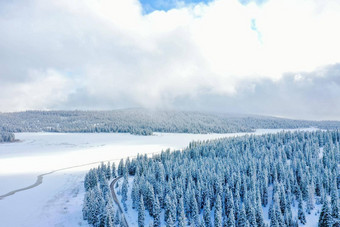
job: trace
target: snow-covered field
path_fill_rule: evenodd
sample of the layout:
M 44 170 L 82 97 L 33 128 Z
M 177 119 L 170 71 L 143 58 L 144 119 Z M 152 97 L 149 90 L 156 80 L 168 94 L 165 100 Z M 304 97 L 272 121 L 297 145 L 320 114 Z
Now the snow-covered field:
M 221 134 L 181 134 L 157 133 L 153 136 L 138 136 L 127 134 L 97 134 L 75 133 L 70 134 L 60 133 L 18 133 L 16 137 L 21 142 L 0 145 L 0 214 L 1 226 L 88 226 L 83 220 L 81 211 L 84 192 L 83 187 L 83 181 L 84 175 L 89 168 L 95 167 L 102 161 L 118 162 L 121 158 L 132 157 L 138 154 L 151 154 L 168 148 L 179 149 L 186 147 L 191 141 L 212 139 L 230 136 L 243 135 L 247 133 Z M 257 130 L 255 134 L 260 134 L 281 131 L 277 130 Z M 37 182 L 37 177 L 42 174 L 47 174 L 41 177 L 42 182 Z M 16 190 L 22 190 L 13 194 Z M 30 186 L 33 188 L 23 189 Z

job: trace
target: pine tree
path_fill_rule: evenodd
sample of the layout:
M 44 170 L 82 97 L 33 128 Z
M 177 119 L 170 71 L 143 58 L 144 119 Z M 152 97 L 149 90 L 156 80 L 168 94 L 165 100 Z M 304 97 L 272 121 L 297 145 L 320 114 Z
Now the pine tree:
M 178 227 L 184 227 L 186 226 L 185 221 L 185 213 L 183 201 L 183 197 L 182 196 L 179 200 L 178 209 L 178 218 L 177 216 L 178 222 Z
M 253 207 L 250 207 L 250 213 L 248 217 L 248 219 L 250 226 L 254 226 L 252 227 L 258 226 L 256 222 L 256 216 L 255 211 Z
M 225 214 L 227 215 L 229 214 L 231 209 L 235 210 L 234 209 L 234 203 L 232 193 L 227 187 L 226 195 L 227 194 L 225 198 Z
M 240 210 L 239 211 L 240 205 L 241 201 L 242 203 L 239 192 L 239 188 L 238 184 L 239 186 L 238 182 L 237 185 L 235 189 L 234 200 L 234 215 L 236 224 L 237 226 L 237 221 L 239 216 Z
M 263 190 L 262 193 L 262 202 L 263 206 L 267 206 L 268 204 L 268 182 L 267 171 L 264 170 L 263 182 L 262 189 Z
M 137 181 L 135 181 L 136 177 L 133 182 L 132 190 L 131 191 L 132 207 L 134 209 L 136 209 L 138 204 L 139 196 L 140 198 L 139 191 L 139 187 L 137 183 Z
M 305 214 L 303 208 L 302 199 L 301 192 L 300 194 L 298 204 L 298 218 L 302 224 L 306 224 L 306 219 Z
M 270 227 L 281 227 L 277 219 L 273 219 L 272 221 L 271 219 Z
M 124 168 L 125 168 L 123 159 L 121 159 L 118 166 L 118 176 L 123 176 L 124 174 Z
M 160 227 L 161 225 L 161 210 L 158 198 L 156 195 L 155 202 L 155 203 L 153 207 L 154 221 L 154 227 Z
M 217 194 L 215 205 L 214 218 L 214 226 L 217 227 L 222 227 L 222 207 L 221 198 L 219 194 Z
M 121 222 L 121 218 L 119 210 L 117 209 L 116 211 L 114 224 L 117 225 Z
M 272 227 L 279 227 L 279 223 L 277 219 L 276 212 L 277 206 L 274 206 L 272 203 L 269 209 L 270 225 Z
M 117 177 L 116 171 L 116 167 L 114 162 L 113 161 L 112 168 L 112 175 L 111 175 L 113 179 Z
M 128 156 L 125 162 L 125 166 L 124 173 L 128 175 L 130 171 L 129 171 L 131 167 L 130 168 L 131 164 L 130 159 Z
M 337 183 L 334 183 L 331 192 L 331 204 L 332 214 L 333 218 L 338 219 L 340 219 L 340 206 L 338 190 L 336 184 Z
M 127 211 L 127 207 L 126 203 L 127 199 L 128 186 L 128 182 L 124 177 L 124 180 L 122 186 L 122 203 L 125 211 Z
M 333 223 L 333 219 L 332 219 L 330 207 L 328 201 L 327 197 L 324 201 L 324 202 L 321 213 L 320 214 L 319 220 L 318 227 L 332 227 Z
M 94 195 L 93 193 L 94 198 L 91 205 L 92 209 L 91 208 L 92 217 L 91 224 L 96 225 L 104 225 L 105 221 L 105 218 L 103 217 L 104 212 L 105 202 L 103 199 L 101 190 L 97 187 L 94 187 L 93 190 Z
M 166 227 L 174 227 L 175 225 L 174 224 L 174 220 L 171 213 L 170 212 L 166 221 Z
M 192 223 L 194 223 L 197 227 L 199 223 L 199 214 L 197 202 L 195 196 L 195 195 L 196 194 L 192 193 L 190 204 L 191 210 Z
M 263 217 L 263 212 L 261 202 L 260 195 L 258 195 L 258 201 L 256 205 L 256 221 L 258 226 L 260 227 L 264 227 L 265 225 Z
M 232 207 L 229 211 L 227 222 L 227 226 L 230 227 L 234 227 L 237 225 L 235 224 L 234 211 Z
M 270 224 L 271 227 L 275 227 L 284 226 L 284 223 L 280 207 L 280 204 L 278 195 L 278 191 L 275 191 L 273 196 L 273 200 L 271 206 L 270 204 L 269 212 L 269 216 L 271 221 Z
M 155 201 L 154 189 L 153 188 L 151 184 L 148 184 L 147 187 L 146 200 L 145 204 L 147 209 L 148 209 L 150 216 L 151 216 L 155 215 L 153 213 L 153 208 Z
M 291 212 L 286 212 L 284 215 L 284 221 L 286 226 L 292 226 L 293 224 L 292 216 Z
M 164 216 L 164 220 L 166 223 L 169 217 L 169 214 L 172 213 L 172 202 L 170 196 L 167 194 L 165 198 L 164 205 L 165 214 Z
M 114 216 L 111 215 L 113 215 L 110 211 L 110 209 L 106 209 L 105 220 L 105 227 L 113 227 L 114 225 Z
M 306 206 L 306 210 L 309 215 L 311 212 L 314 208 L 314 194 L 315 188 L 314 190 L 313 182 L 311 186 L 310 184 L 308 187 L 308 197 Z
M 245 209 L 243 204 L 242 203 L 240 210 L 238 221 L 237 220 L 238 225 L 236 226 L 242 227 L 246 227 L 247 225 L 248 220 L 247 219 Z
M 140 196 L 138 211 L 138 226 L 140 227 L 144 227 L 145 213 L 144 214 L 145 210 L 143 198 L 143 196 Z
M 91 212 L 90 213 L 91 206 L 92 204 L 94 199 L 92 193 L 93 195 L 92 190 L 88 190 L 90 191 L 86 191 L 84 198 L 82 211 L 83 217 L 84 220 L 88 220 L 89 221 L 91 217 L 90 218 Z
M 210 217 L 211 213 L 210 200 L 207 196 L 206 198 L 205 204 L 204 206 L 203 215 L 204 223 L 206 227 L 211 227 L 211 215 Z
M 111 167 L 110 162 L 108 162 L 108 166 L 107 164 L 105 175 L 107 180 L 110 180 L 112 175 L 111 174 Z

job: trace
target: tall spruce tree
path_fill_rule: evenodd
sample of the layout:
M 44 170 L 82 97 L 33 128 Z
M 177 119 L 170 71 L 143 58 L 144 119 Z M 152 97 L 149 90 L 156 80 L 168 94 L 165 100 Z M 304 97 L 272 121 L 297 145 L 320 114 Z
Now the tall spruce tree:
M 229 211 L 227 222 L 227 226 L 230 227 L 234 227 L 237 225 L 235 224 L 234 211 L 232 207 Z
M 298 218 L 302 224 L 306 224 L 306 217 L 304 212 L 302 199 L 301 192 L 298 199 Z
M 332 214 L 333 218 L 338 219 L 340 219 L 340 208 L 339 195 L 338 190 L 336 184 L 335 182 L 331 190 L 331 204 Z
M 124 172 L 124 168 L 125 168 L 123 159 L 121 159 L 118 165 L 118 176 L 123 176 Z
M 204 223 L 206 227 L 211 227 L 211 208 L 210 201 L 209 197 L 206 197 L 205 203 L 203 211 L 203 215 Z
M 191 219 L 192 217 L 191 222 L 194 223 L 197 227 L 199 224 L 199 213 L 197 201 L 195 196 L 194 191 L 191 196 L 190 204 L 191 214 Z
M 128 182 L 126 178 L 124 178 L 122 186 L 122 192 L 121 190 L 122 196 L 122 203 L 125 211 L 127 211 L 127 207 L 126 203 L 127 199 L 128 187 Z
M 183 197 L 182 196 L 179 200 L 178 207 L 177 211 L 178 211 L 177 217 L 178 223 L 178 227 L 182 227 L 186 226 L 185 219 L 185 213 L 183 201 Z
M 138 226 L 140 227 L 144 227 L 145 217 L 145 209 L 144 205 L 143 196 L 140 196 L 138 211 Z
M 175 226 L 175 222 L 173 217 L 172 214 L 173 213 L 169 213 L 168 217 L 166 221 L 166 227 L 174 227 Z
M 318 227 L 332 227 L 333 223 L 333 219 L 331 214 L 331 210 L 328 201 L 327 197 L 324 201 L 321 213 L 320 214 L 318 225 Z
M 219 194 L 217 194 L 215 206 L 214 215 L 214 227 L 222 227 L 222 205 L 221 198 Z
M 115 163 L 113 161 L 112 166 L 112 175 L 111 173 L 112 178 L 116 178 L 117 176 Z
M 242 227 L 246 227 L 248 223 L 248 221 L 246 215 L 245 209 L 243 204 L 242 203 L 240 210 L 239 217 L 237 221 L 237 226 Z
M 161 210 L 158 198 L 156 195 L 155 202 L 153 207 L 154 223 L 154 227 L 160 227 L 161 225 Z

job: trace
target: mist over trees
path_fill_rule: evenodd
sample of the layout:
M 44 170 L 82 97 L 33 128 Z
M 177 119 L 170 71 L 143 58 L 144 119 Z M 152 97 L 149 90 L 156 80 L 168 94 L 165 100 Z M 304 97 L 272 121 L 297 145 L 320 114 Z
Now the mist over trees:
M 120 162 L 120 175 L 124 176 L 125 185 L 128 178 L 133 178 L 131 192 L 127 195 L 132 201 L 132 208 L 138 211 L 138 220 L 139 226 L 149 226 L 144 220 L 147 212 L 153 219 L 153 226 L 159 226 L 162 222 L 169 226 L 267 226 L 266 222 L 271 226 L 300 226 L 307 223 L 307 216 L 312 215 L 317 217 L 318 226 L 340 226 L 340 203 L 339 199 L 340 179 L 340 133 L 336 131 L 315 131 L 313 132 L 286 132 L 256 136 L 252 135 L 248 136 L 221 139 L 203 142 L 192 142 L 186 150 L 172 152 L 168 150 L 152 157 L 144 155 L 139 156 L 135 159 Z M 109 197 L 105 197 L 107 189 L 102 183 L 106 178 L 104 172 L 111 172 L 105 164 L 97 169 L 90 170 L 85 179 L 85 187 L 87 191 L 85 201 L 92 194 L 101 197 L 93 199 L 94 202 L 86 203 L 83 207 L 92 207 L 92 204 L 98 204 L 97 199 L 102 204 L 100 208 L 96 205 L 97 220 L 104 220 L 107 213 L 106 209 Z M 321 212 L 316 210 L 316 206 L 322 207 Z
M 0 113 L 0 131 L 13 132 L 88 132 L 92 133 L 97 132 L 109 132 L 128 133 L 142 135 L 150 135 L 154 132 L 198 133 L 220 133 L 243 132 L 250 132 L 258 128 L 297 128 L 314 126 L 324 129 L 334 129 L 340 127 L 340 122 L 334 121 L 307 121 L 250 115 L 220 114 L 182 111 L 154 111 L 143 109 L 124 109 L 126 110 L 104 111 L 32 111 L 9 113 Z

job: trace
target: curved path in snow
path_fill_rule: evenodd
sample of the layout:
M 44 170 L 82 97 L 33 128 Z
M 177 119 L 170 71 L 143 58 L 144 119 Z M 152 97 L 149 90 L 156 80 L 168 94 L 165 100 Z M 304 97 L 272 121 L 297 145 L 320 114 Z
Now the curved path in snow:
M 89 163 L 79 165 L 68 167 L 63 168 L 51 171 L 37 176 L 36 182 L 26 187 L 14 190 L 2 195 L 0 195 L 0 200 L 1 200 L 9 196 L 11 196 L 18 192 L 28 190 L 38 186 L 43 183 L 43 177 L 50 174 L 61 171 L 70 169 L 75 168 L 91 165 L 100 163 L 105 162 L 112 161 L 116 161 L 120 159 L 114 159 L 112 160 L 108 160 L 100 161 Z
M 121 207 L 118 199 L 114 190 L 114 187 L 115 183 L 123 176 L 121 176 L 116 178 L 111 182 L 110 187 L 112 196 L 114 201 L 117 205 L 121 214 L 121 218 L 122 218 L 124 223 L 126 227 L 130 227 L 129 226 L 125 218 L 124 213 Z
M 43 183 L 43 177 L 50 174 L 61 171 L 70 169 L 75 168 L 91 165 L 100 163 L 105 162 L 114 161 L 118 161 L 121 159 L 112 159 L 108 160 L 105 160 L 88 163 L 74 166 L 68 167 L 63 168 L 51 171 L 37 176 L 36 182 L 26 187 L 14 190 L 2 195 L 0 195 L 0 200 L 1 200 L 9 196 L 11 196 L 18 192 L 28 190 L 38 186 Z M 146 153 L 144 154 L 151 155 L 158 154 L 162 152 L 160 150 L 159 152 L 154 152 Z M 138 156 L 132 156 L 129 158 L 133 158 Z M 118 203 L 119 205 L 119 202 Z

